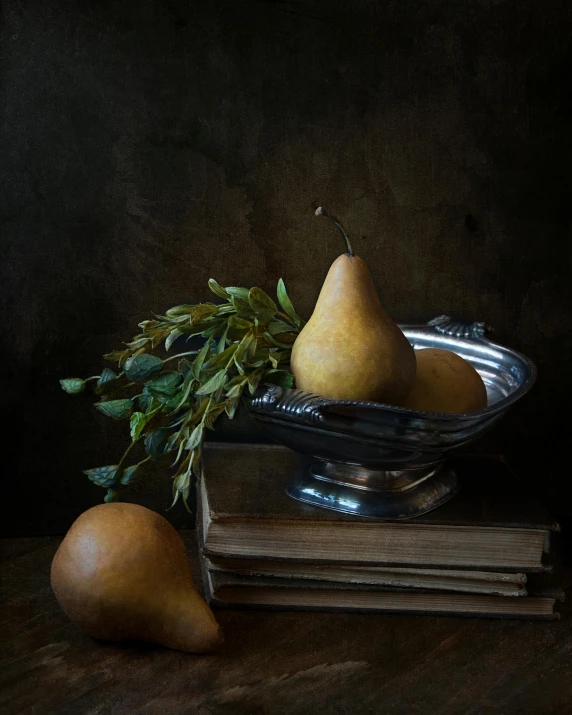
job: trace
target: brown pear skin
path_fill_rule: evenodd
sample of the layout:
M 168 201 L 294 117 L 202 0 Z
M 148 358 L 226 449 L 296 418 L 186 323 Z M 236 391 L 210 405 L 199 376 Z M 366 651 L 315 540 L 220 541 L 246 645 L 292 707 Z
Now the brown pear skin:
M 222 641 L 221 631 L 209 607 L 195 589 L 184 544 L 175 529 L 160 515 L 139 505 L 124 503 L 110 503 L 96 506 L 81 514 L 71 527 L 54 557 L 51 569 L 51 584 L 58 601 L 69 618 L 83 631 L 94 638 L 111 641 L 147 641 L 190 653 L 203 653 L 211 651 Z
M 291 357 L 291 370 L 295 377 L 296 388 L 323 396 L 344 400 L 373 401 L 399 406 L 411 389 L 415 378 L 416 362 L 414 350 L 403 333 L 382 306 L 366 263 L 360 258 L 353 255 L 348 241 L 349 254 L 340 255 L 331 266 L 319 295 L 313 314 L 295 341 Z M 317 213 L 327 214 L 318 208 Z M 340 223 L 335 222 L 343 233 Z

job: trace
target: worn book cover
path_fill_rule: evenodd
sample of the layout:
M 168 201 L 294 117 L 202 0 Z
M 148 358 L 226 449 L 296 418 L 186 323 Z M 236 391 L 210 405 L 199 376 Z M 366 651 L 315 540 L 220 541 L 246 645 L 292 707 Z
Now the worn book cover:
M 281 446 L 259 445 L 211 444 L 206 448 L 199 497 L 203 504 L 203 528 L 206 554 L 212 557 L 241 557 L 370 565 L 415 566 L 518 572 L 544 570 L 543 553 L 548 550 L 550 532 L 558 528 L 552 518 L 536 501 L 523 497 L 508 470 L 490 461 L 459 460 L 457 466 L 460 483 L 460 494 L 431 513 L 407 521 L 391 522 L 353 516 L 300 503 L 285 494 L 286 486 L 303 464 L 301 457 Z
M 561 617 L 554 608 L 560 594 L 552 592 L 518 598 L 494 595 L 452 593 L 429 591 L 418 589 L 400 589 L 360 584 L 344 584 L 294 579 L 235 575 L 207 570 L 205 576 L 205 588 L 208 601 L 214 606 L 223 607 L 237 606 L 255 608 L 269 608 L 295 610 L 345 610 L 436 615 L 450 615 L 504 618 L 526 618 L 553 619 Z

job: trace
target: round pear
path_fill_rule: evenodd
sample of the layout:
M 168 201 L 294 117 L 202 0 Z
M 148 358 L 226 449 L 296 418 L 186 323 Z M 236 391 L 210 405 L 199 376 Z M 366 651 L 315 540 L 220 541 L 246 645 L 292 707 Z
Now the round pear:
M 221 641 L 221 632 L 211 610 L 195 589 L 184 545 L 179 535 L 166 519 L 154 512 L 141 506 L 127 503 L 110 503 L 96 506 L 81 514 L 71 527 L 54 557 L 51 569 L 51 584 L 58 601 L 70 619 L 83 631 L 94 638 L 112 641 L 150 641 L 170 648 L 193 653 L 212 651 Z
M 331 266 L 321 290 L 313 314 L 298 336 L 293 347 L 290 366 L 295 378 L 296 387 L 305 391 L 342 400 L 373 401 L 396 405 L 400 405 L 411 389 L 415 378 L 416 363 L 414 350 L 404 334 L 383 308 L 376 291 L 369 269 L 364 261 L 353 253 L 347 234 L 340 223 L 319 208 L 316 214 L 322 214 L 334 221 L 347 242 L 348 252 L 338 257 Z
M 417 370 L 415 382 L 403 405 L 408 408 L 423 411 L 461 414 L 479 410 L 487 406 L 487 394 L 485 385 L 479 374 L 469 362 L 454 352 L 436 348 L 416 350 Z

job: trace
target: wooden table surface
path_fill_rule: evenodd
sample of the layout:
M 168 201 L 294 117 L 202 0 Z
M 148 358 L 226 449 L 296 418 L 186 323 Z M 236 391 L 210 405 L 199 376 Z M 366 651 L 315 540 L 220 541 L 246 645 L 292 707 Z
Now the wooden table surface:
M 64 616 L 49 587 L 49 566 L 60 539 L 53 537 L 3 540 L 0 579 L 0 713 L 111 715 L 130 713 L 153 714 L 239 715 L 348 713 L 512 714 L 572 713 L 572 619 L 565 610 L 562 620 L 551 622 L 415 616 L 226 610 L 215 612 L 225 632 L 226 642 L 216 655 L 190 655 L 155 647 L 100 643 L 81 634 Z M 187 531 L 185 538 L 190 545 L 195 535 Z

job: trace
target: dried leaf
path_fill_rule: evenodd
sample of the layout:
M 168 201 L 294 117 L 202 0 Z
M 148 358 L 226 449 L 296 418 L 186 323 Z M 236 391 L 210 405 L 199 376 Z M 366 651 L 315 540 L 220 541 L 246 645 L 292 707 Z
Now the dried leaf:
M 210 303 L 204 303 L 193 307 L 191 314 L 191 324 L 195 325 L 210 317 L 215 315 L 218 310 L 218 306 L 214 304 Z
M 246 330 L 254 327 L 254 324 L 250 321 L 240 317 L 236 315 L 232 315 L 228 320 L 228 323 L 230 327 L 241 330 Z

